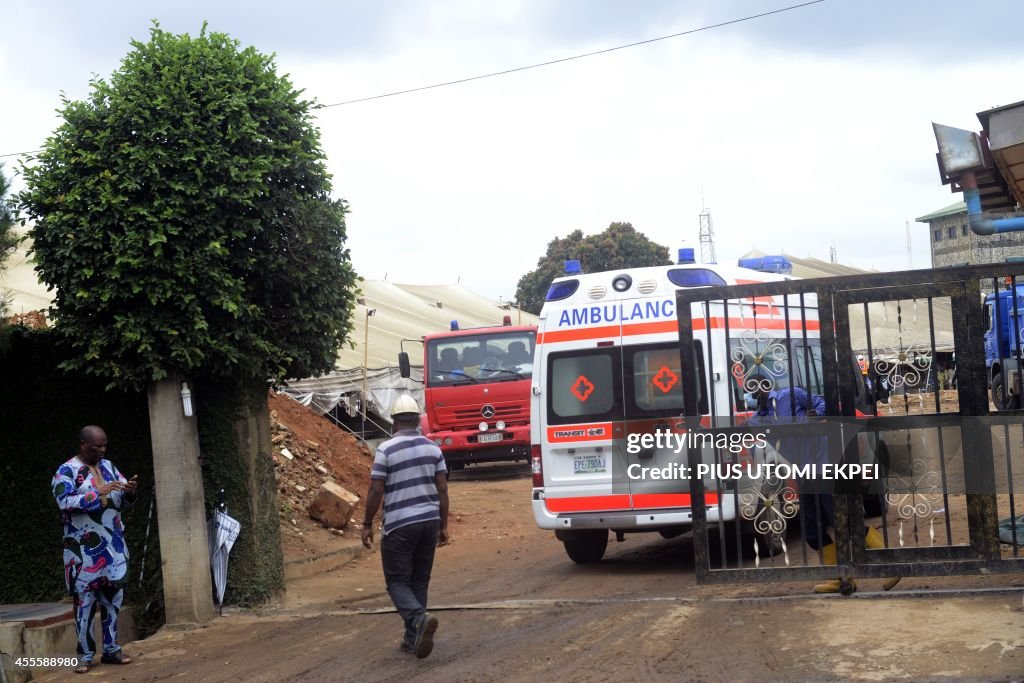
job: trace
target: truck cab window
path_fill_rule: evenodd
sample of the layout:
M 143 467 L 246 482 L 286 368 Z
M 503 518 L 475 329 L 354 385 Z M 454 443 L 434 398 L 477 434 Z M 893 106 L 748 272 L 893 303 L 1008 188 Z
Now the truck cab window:
M 445 386 L 461 383 L 479 383 L 509 381 L 528 379 L 532 377 L 535 336 L 533 332 L 517 331 L 467 335 L 431 340 L 427 345 L 425 374 L 428 387 Z

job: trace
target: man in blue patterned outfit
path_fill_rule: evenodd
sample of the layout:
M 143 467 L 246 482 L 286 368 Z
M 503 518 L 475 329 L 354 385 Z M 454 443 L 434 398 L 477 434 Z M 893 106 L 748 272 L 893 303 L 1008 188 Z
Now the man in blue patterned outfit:
M 128 664 L 133 660 L 122 653 L 117 643 L 117 620 L 123 597 L 122 585 L 127 577 L 128 553 L 120 511 L 136 501 L 137 479 L 127 480 L 110 461 L 104 458 L 107 446 L 107 438 L 103 430 L 96 426 L 87 426 L 79 433 L 79 453 L 59 467 L 52 480 L 52 492 L 62 513 L 64 528 L 64 565 L 67 590 L 74 597 L 78 648 L 81 658 L 77 673 L 87 673 L 93 665 L 95 646 L 91 628 L 97 605 L 101 612 L 103 653 L 100 661 L 110 664 Z
M 448 504 L 446 465 L 440 448 L 418 432 L 420 413 L 417 402 L 410 395 L 401 395 L 394 402 L 390 411 L 394 426 L 393 438 L 380 444 L 371 471 L 371 481 L 366 501 L 366 513 L 362 531 L 362 542 L 368 548 L 372 547 L 374 517 L 382 502 L 384 507 L 383 534 L 380 545 L 387 590 L 406 627 L 400 650 L 415 653 L 418 658 L 428 657 L 433 647 L 433 635 L 438 625 L 438 619 L 426 612 L 428 589 L 436 547 L 446 545 L 449 539 L 447 530 Z

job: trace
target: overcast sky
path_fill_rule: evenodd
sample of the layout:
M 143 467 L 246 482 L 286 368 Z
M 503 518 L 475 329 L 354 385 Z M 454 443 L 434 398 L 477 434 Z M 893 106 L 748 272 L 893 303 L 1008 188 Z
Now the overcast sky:
M 590 235 L 623 220 L 667 247 L 698 246 L 698 217 L 703 203 L 712 211 L 719 262 L 732 262 L 750 248 L 827 259 L 833 245 L 842 264 L 888 270 L 907 268 L 906 223 L 911 222 L 914 267 L 929 266 L 927 228 L 912 219 L 961 199 L 938 181 L 931 121 L 977 130 L 976 112 L 1024 99 L 1024 55 L 1002 29 L 1019 16 L 1020 0 L 977 0 L 968 7 L 952 0 L 828 0 L 804 8 L 580 60 L 478 81 L 320 110 L 318 120 L 337 195 L 350 201 L 349 243 L 356 268 L 366 278 L 406 283 L 455 283 L 496 299 L 513 297 L 519 276 L 535 267 L 549 240 L 578 228 Z M 5 0 L 0 58 L 0 155 L 36 149 L 55 126 L 60 93 L 85 98 L 90 77 L 110 75 L 134 38 L 146 39 L 152 18 L 168 31 L 198 33 L 203 22 L 277 58 L 278 68 L 320 103 L 329 104 L 542 62 L 711 25 L 796 4 L 794 0 L 472 0 L 148 2 Z

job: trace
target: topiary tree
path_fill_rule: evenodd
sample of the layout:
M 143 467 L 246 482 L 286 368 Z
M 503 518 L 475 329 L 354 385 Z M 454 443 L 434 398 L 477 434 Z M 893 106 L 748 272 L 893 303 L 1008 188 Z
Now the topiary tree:
M 547 251 L 538 261 L 537 268 L 521 277 L 517 285 L 516 300 L 523 309 L 538 315 L 545 300 L 546 293 L 553 279 L 564 274 L 564 261 L 572 259 L 580 260 L 584 272 L 596 272 L 608 270 L 671 264 L 666 247 L 651 241 L 627 222 L 612 222 L 604 232 L 585 237 L 581 230 L 575 230 L 563 239 L 556 238 L 549 243 Z
M 274 59 L 204 26 L 197 37 L 169 34 L 154 24 L 148 42 L 132 41 L 132 49 L 109 79 L 94 78 L 87 100 L 62 100 L 61 124 L 34 159 L 22 166 L 26 185 L 18 203 L 36 223 L 31 232 L 39 277 L 53 289 L 55 330 L 76 352 L 65 367 L 105 378 L 111 387 L 148 387 L 163 558 L 181 558 L 177 578 L 164 574 L 168 621 L 198 621 L 210 615 L 189 563 L 201 562 L 199 543 L 186 550 L 164 547 L 165 537 L 204 522 L 189 505 L 202 498 L 195 421 L 182 415 L 181 380 L 198 377 L 225 378 L 238 384 L 247 400 L 263 386 L 264 400 L 267 379 L 315 375 L 332 369 L 338 348 L 351 331 L 355 276 L 345 244 L 346 202 L 331 197 L 331 183 L 309 103 L 275 67 Z M 264 496 L 249 496 L 275 507 L 273 477 Z M 184 592 L 195 602 L 176 616 L 169 611 L 182 602 Z
M 93 79 L 91 96 L 85 101 L 63 100 L 63 122 L 33 162 L 22 166 L 27 189 L 18 196 L 21 206 L 36 223 L 31 232 L 39 277 L 54 290 L 57 330 L 79 352 L 67 365 L 108 379 L 111 384 L 141 388 L 172 373 L 211 369 L 263 378 L 313 375 L 332 369 L 337 349 L 350 331 L 355 278 L 344 243 L 346 203 L 330 198 L 331 185 L 308 101 L 275 69 L 273 59 L 217 33 L 207 33 L 205 27 L 198 37 L 176 36 L 153 27 L 149 43 L 136 42 L 110 80 Z

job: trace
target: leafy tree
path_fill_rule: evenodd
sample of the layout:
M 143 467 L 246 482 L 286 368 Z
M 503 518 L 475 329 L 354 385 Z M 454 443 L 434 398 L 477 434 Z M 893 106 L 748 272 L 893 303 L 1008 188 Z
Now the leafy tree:
M 337 349 L 351 330 L 355 276 L 345 244 L 346 202 L 330 198 L 331 184 L 309 102 L 276 69 L 274 59 L 204 26 L 198 37 L 169 34 L 154 24 L 148 42 L 132 41 L 132 49 L 109 79 L 93 78 L 90 96 L 84 101 L 63 100 L 62 123 L 30 165 L 22 165 L 27 189 L 19 195 L 20 206 L 36 221 L 31 233 L 39 277 L 54 289 L 57 330 L 78 352 L 66 365 L 109 379 L 109 385 L 139 388 L 177 373 L 212 372 L 263 379 L 313 375 L 332 369 Z
M 522 308 L 534 313 L 539 313 L 544 302 L 546 293 L 553 279 L 564 274 L 564 260 L 579 259 L 584 272 L 590 272 L 671 264 L 666 247 L 651 241 L 627 222 L 614 222 L 602 233 L 584 237 L 582 231 L 577 229 L 564 238 L 556 238 L 549 243 L 546 254 L 538 260 L 537 268 L 521 277 L 518 283 L 516 298 Z

